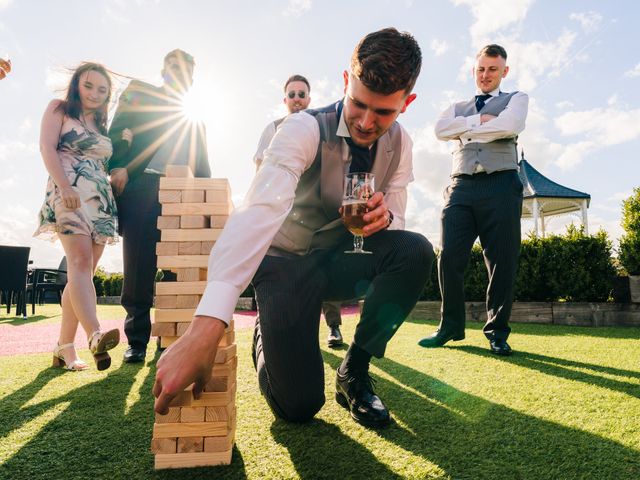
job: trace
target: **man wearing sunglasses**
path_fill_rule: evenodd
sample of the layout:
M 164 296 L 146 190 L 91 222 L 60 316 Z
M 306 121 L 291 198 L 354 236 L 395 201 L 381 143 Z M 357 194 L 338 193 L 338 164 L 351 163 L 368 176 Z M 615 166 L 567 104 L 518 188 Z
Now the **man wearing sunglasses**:
M 351 345 L 336 373 L 335 399 L 359 423 L 369 427 L 383 427 L 392 421 L 388 410 L 374 390 L 368 367 L 373 356 L 381 359 L 391 338 L 414 307 L 426 284 L 434 256 L 432 246 L 424 236 L 404 230 L 408 185 L 412 180 L 412 143 L 406 131 L 396 121 L 417 96 L 412 92 L 421 68 L 421 51 L 414 38 L 391 27 L 364 36 L 352 54 L 350 70 L 343 73 L 344 97 L 330 106 L 289 115 L 278 128 L 242 205 L 234 211 L 210 254 L 207 287 L 188 331 L 166 350 L 158 362 L 154 391 L 157 413 L 167 413 L 171 400 L 193 382 L 193 392 L 198 396 L 210 376 L 219 340 L 232 316 L 238 296 L 251 281 L 255 288 L 260 315 L 256 321 L 252 354 L 261 392 L 275 415 L 289 422 L 309 421 L 325 403 L 324 364 L 318 336 L 322 300 L 366 299 Z M 339 217 L 345 176 L 349 172 L 373 172 L 377 191 L 368 199 L 363 228 L 370 254 L 348 254 L 354 241 Z
M 283 101 L 290 115 L 306 109 L 309 105 L 311 100 L 310 95 L 310 84 L 304 76 L 296 74 L 289 77 L 285 83 L 284 88 L 285 95 Z M 343 345 L 343 338 L 340 329 L 341 321 L 341 302 L 323 302 L 322 308 L 329 331 L 327 339 L 327 345 L 331 348 L 337 348 Z M 256 166 L 256 171 L 260 167 L 263 157 L 265 151 L 269 145 L 279 125 L 283 122 L 286 116 L 268 124 L 262 133 L 254 159 Z

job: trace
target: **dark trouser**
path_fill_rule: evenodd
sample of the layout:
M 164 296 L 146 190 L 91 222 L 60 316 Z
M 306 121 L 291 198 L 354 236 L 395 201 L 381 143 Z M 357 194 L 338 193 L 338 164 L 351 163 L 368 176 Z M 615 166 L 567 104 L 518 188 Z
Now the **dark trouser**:
M 162 209 L 158 201 L 159 176 L 151 174 L 143 174 L 128 183 L 122 195 L 117 198 L 120 232 L 123 237 L 123 253 L 124 275 L 121 302 L 127 313 L 124 326 L 129 345 L 136 348 L 146 348 L 149 341 L 151 330 L 150 309 L 153 303 L 154 291 L 154 282 L 157 270 L 156 244 L 160 238 L 160 233 L 157 227 L 157 219 Z
M 253 280 L 258 302 L 259 314 L 254 335 L 254 360 L 257 370 L 260 389 L 274 413 L 281 418 L 291 421 L 304 421 L 312 418 L 324 404 L 324 371 L 318 336 L 321 305 L 324 300 L 342 300 L 365 297 L 364 308 L 354 336 L 354 343 L 375 357 L 382 357 L 388 342 L 415 305 L 428 278 L 434 254 L 431 244 L 420 234 L 404 231 L 382 231 L 365 240 L 365 248 L 374 254 L 345 254 L 344 250 L 352 250 L 352 238 L 334 250 L 319 252 L 296 258 L 265 256 Z
M 483 330 L 488 339 L 498 338 L 506 339 L 511 331 L 508 323 L 512 307 L 515 277 L 517 269 L 521 239 L 522 184 L 515 169 L 487 174 L 465 175 L 454 177 L 446 192 L 441 221 L 441 240 L 442 250 L 439 261 L 439 280 L 442 297 L 442 316 L 439 329 L 447 333 L 462 333 L 465 327 L 464 274 L 474 241 L 479 237 L 482 247 L 489 278 L 486 300 L 487 320 Z
M 342 302 L 322 302 L 322 310 L 324 314 L 326 323 L 328 327 L 338 327 L 342 324 L 341 319 L 341 306 Z

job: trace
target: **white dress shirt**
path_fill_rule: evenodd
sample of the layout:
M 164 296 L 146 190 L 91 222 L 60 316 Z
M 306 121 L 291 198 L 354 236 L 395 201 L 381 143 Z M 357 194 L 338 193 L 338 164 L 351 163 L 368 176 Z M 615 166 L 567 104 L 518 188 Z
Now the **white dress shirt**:
M 528 108 L 529 96 L 522 92 L 517 92 L 511 98 L 505 109 L 495 118 L 490 121 L 481 124 L 481 113 L 466 117 L 462 116 L 455 116 L 455 103 L 446 109 L 439 117 L 434 129 L 438 140 L 458 140 L 464 145 L 471 142 L 486 143 L 505 138 L 515 137 L 524 130 Z M 496 96 L 499 95 L 499 88 L 489 93 L 493 96 L 485 100 L 486 105 Z
M 261 163 L 264 157 L 264 152 L 269 145 L 272 139 L 275 134 L 276 130 L 275 122 L 270 122 L 264 129 L 260 138 L 257 150 L 253 158 L 254 163 L 259 164 Z
M 228 323 L 232 318 L 238 297 L 251 281 L 275 236 L 292 208 L 297 184 L 301 176 L 314 162 L 320 141 L 320 133 L 318 123 L 314 117 L 304 112 L 289 116 L 281 123 L 264 154 L 262 165 L 256 174 L 242 205 L 234 210 L 210 253 L 208 268 L 208 283 L 195 314 L 217 318 Z M 394 214 L 394 220 L 390 228 L 403 229 L 407 198 L 406 186 L 413 180 L 412 169 L 412 142 L 405 130 L 400 126 L 402 134 L 402 147 L 398 168 L 389 181 L 385 199 L 388 207 Z M 344 119 L 340 118 L 340 125 L 344 124 Z M 345 143 L 343 150 L 349 152 Z

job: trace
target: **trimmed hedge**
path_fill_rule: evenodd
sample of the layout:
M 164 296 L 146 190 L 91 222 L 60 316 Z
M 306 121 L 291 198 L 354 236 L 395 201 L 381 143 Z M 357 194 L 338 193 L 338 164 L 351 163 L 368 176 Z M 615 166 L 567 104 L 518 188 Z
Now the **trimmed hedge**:
M 515 301 L 541 302 L 560 301 L 603 302 L 610 299 L 616 273 L 612 259 L 612 246 L 606 231 L 600 231 L 594 235 L 586 235 L 583 229 L 570 225 L 564 235 L 553 235 L 543 238 L 533 236 L 522 241 L 521 253 L 515 288 Z M 473 247 L 465 274 L 465 301 L 485 301 L 488 278 L 481 247 L 477 244 Z M 437 265 L 433 266 L 431 274 L 431 280 L 425 289 L 422 300 L 441 300 L 437 279 Z
M 98 297 L 107 296 L 120 296 L 123 282 L 123 273 L 107 273 L 102 267 L 98 267 L 93 278 L 93 282 L 96 290 L 96 294 Z

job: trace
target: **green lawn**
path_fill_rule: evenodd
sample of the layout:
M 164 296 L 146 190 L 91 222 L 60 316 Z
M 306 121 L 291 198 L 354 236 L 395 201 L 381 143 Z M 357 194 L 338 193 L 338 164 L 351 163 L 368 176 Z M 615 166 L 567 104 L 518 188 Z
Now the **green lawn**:
M 417 347 L 416 341 L 434 328 L 435 322 L 417 318 L 406 321 L 390 344 L 385 359 L 373 362 L 372 372 L 377 382 L 377 390 L 390 409 L 397 423 L 378 432 L 357 425 L 333 399 L 334 372 L 346 351 L 324 349 L 327 403 L 315 420 L 302 426 L 275 420 L 260 396 L 250 357 L 250 330 L 237 331 L 239 362 L 237 404 L 239 418 L 232 466 L 155 472 L 149 447 L 153 422 L 151 390 L 155 357 L 144 366 L 121 364 L 123 345 L 116 349 L 111 370 L 68 373 L 50 368 L 50 353 L 0 358 L 0 478 L 22 479 L 123 478 L 139 479 L 248 478 L 341 478 L 392 479 L 400 478 L 505 479 L 640 479 L 640 330 L 613 328 L 599 329 L 516 324 L 510 341 L 517 353 L 506 359 L 490 355 L 479 324 L 471 324 L 466 339 L 449 348 L 427 350 Z M 355 319 L 347 316 L 344 328 L 345 338 L 352 338 Z M 101 317 L 114 313 L 116 307 L 101 307 Z M 42 321 L 52 321 L 52 313 L 44 314 Z M 0 324 L 12 321 L 0 315 Z M 89 361 L 86 349 L 80 354 Z

